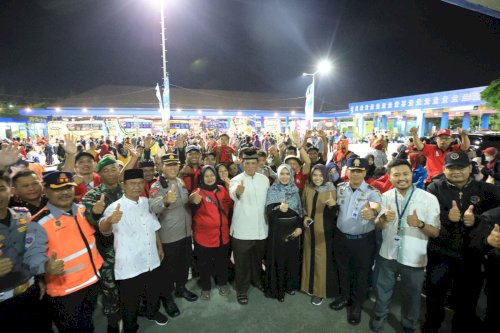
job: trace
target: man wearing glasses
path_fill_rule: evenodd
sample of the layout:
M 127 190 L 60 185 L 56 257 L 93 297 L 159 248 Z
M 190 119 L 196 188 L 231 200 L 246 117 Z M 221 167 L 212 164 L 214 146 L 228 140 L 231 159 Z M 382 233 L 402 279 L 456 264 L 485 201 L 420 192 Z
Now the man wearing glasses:
M 470 141 L 466 130 L 458 128 L 457 131 L 461 138 L 461 143 L 459 144 L 452 145 L 451 131 L 448 129 L 442 129 L 438 131 L 435 145 L 425 144 L 418 138 L 418 128 L 413 127 L 409 130 L 413 137 L 413 142 L 415 146 L 427 160 L 426 165 L 428 176 L 425 182 L 427 186 L 430 183 L 433 177 L 437 176 L 443 172 L 444 162 L 445 157 L 448 153 L 456 151 L 467 151 L 470 145 Z

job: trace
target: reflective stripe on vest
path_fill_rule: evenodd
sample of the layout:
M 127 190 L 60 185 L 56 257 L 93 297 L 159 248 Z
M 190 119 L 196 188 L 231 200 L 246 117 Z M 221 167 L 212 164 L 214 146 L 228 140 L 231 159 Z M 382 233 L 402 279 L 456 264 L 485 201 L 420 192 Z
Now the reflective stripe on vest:
M 88 280 L 84 282 L 79 285 L 65 290 L 65 292 L 69 294 L 70 293 L 77 290 L 81 289 L 86 286 L 95 283 L 98 279 L 99 278 L 95 275 Z
M 72 260 L 82 255 L 87 254 L 87 249 L 85 246 L 84 248 L 64 258 L 59 258 L 65 262 Z M 93 249 L 95 245 L 95 242 L 93 242 L 89 244 L 90 249 Z

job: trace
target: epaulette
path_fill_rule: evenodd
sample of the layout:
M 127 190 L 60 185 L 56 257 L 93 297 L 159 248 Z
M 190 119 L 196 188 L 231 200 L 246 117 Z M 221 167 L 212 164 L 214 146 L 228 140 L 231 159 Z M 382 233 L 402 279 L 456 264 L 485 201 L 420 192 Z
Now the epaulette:
M 16 212 L 21 213 L 29 213 L 29 210 L 25 207 L 9 207 Z
M 38 222 L 45 217 L 51 214 L 49 210 L 47 209 L 45 209 L 43 210 L 33 217 L 31 221 L 34 222 Z
M 376 192 L 380 194 L 380 191 L 375 187 L 369 184 L 367 184 L 367 188 Z
M 340 183 L 336 186 L 339 187 L 345 187 L 349 185 L 349 183 L 347 182 L 344 182 Z

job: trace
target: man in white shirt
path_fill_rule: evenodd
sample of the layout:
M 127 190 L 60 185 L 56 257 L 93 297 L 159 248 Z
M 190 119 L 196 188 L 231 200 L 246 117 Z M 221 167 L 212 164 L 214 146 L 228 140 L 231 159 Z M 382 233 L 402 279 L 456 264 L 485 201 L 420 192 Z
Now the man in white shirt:
M 234 207 L 230 234 L 232 237 L 232 246 L 235 263 L 235 285 L 237 293 L 237 300 L 242 305 L 248 304 L 248 297 L 247 293 L 251 283 L 258 288 L 262 290 L 261 274 L 262 266 L 262 260 L 265 253 L 266 243 L 266 239 L 268 235 L 268 226 L 265 219 L 265 206 L 267 193 L 269 186 L 269 181 L 267 177 L 256 172 L 258 167 L 258 156 L 256 150 L 252 148 L 247 148 L 242 151 L 243 166 L 244 172 L 232 178 L 229 191 L 231 197 L 234 201 Z
M 107 207 L 99 224 L 99 230 L 105 235 L 114 234 L 115 264 L 115 278 L 118 283 L 120 294 L 124 332 L 136 332 L 138 328 L 137 319 L 141 295 L 146 294 L 147 318 L 155 321 L 159 326 L 168 324 L 168 318 L 159 311 L 159 300 L 161 284 L 158 277 L 160 262 L 163 258 L 164 254 L 159 234 L 160 224 L 156 216 L 149 211 L 148 199 L 140 196 L 144 188 L 144 174 L 142 169 L 130 169 L 125 171 L 123 184 L 124 196 Z
M 381 228 L 383 240 L 377 261 L 379 268 L 379 273 L 376 286 L 377 297 L 374 312 L 375 316 L 370 320 L 370 329 L 377 333 L 382 327 L 389 311 L 390 302 L 396 286 L 396 279 L 399 274 L 401 278 L 400 286 L 402 295 L 401 314 L 401 322 L 404 332 L 415 332 L 420 316 L 420 307 L 421 291 L 425 275 L 424 270 L 427 264 L 427 244 L 429 237 L 435 238 L 439 235 L 440 221 L 440 209 L 438 200 L 434 195 L 412 185 L 412 173 L 410 163 L 406 160 L 397 159 L 388 165 L 389 179 L 395 188 L 383 194 L 382 198 L 381 211 L 376 221 L 377 227 Z

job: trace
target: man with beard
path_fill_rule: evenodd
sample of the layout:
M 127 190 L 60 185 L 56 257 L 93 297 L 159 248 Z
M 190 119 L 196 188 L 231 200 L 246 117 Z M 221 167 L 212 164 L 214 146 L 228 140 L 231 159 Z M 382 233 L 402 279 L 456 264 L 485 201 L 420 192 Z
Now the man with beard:
M 112 155 L 106 155 L 98 162 L 96 170 L 101 179 L 101 184 L 86 193 L 81 203 L 86 207 L 85 217 L 97 229 L 103 213 L 108 206 L 122 197 L 123 193 L 122 187 L 119 182 L 119 176 L 120 174 L 117 162 Z M 114 271 L 115 255 L 113 245 L 113 237 L 106 237 L 101 234 L 97 234 L 97 247 L 104 260 L 103 265 L 100 270 L 103 295 L 103 311 L 108 320 L 108 333 L 115 332 L 119 332 L 120 308 L 120 301 L 118 288 L 114 276 Z
M 421 291 L 425 275 L 424 270 L 427 264 L 427 245 L 429 237 L 434 238 L 439 235 L 440 221 L 440 212 L 439 203 L 435 196 L 412 185 L 412 172 L 410 164 L 405 160 L 395 160 L 387 166 L 389 177 L 391 182 L 395 188 L 384 193 L 382 197 L 380 216 L 376 219 L 376 226 L 382 229 L 382 245 L 377 259 L 378 273 L 376 284 L 376 300 L 374 312 L 375 316 L 370 320 L 370 329 L 376 333 L 382 328 L 388 313 L 391 299 L 396 287 L 397 275 L 402 276 L 400 285 L 402 297 L 401 312 L 401 321 L 404 333 L 415 332 L 420 316 L 420 309 Z
M 457 131 L 461 138 L 461 144 L 452 145 L 451 131 L 448 129 L 443 129 L 438 131 L 436 139 L 436 145 L 428 144 L 423 143 L 418 136 L 418 128 L 413 127 L 409 130 L 413 137 L 413 141 L 414 147 L 418 149 L 427 160 L 426 165 L 428 176 L 425 182 L 427 184 L 431 183 L 432 178 L 442 173 L 444 165 L 444 160 L 446 155 L 451 152 L 463 151 L 467 151 L 470 145 L 470 141 L 466 131 L 458 127 Z
M 441 228 L 439 237 L 430 240 L 428 247 L 428 263 L 426 271 L 426 289 L 427 293 L 426 304 L 426 321 L 421 332 L 437 332 L 443 322 L 445 313 L 444 309 L 447 292 L 452 285 L 452 296 L 458 300 L 454 305 L 454 313 L 452 321 L 452 332 L 465 332 L 477 330 L 478 320 L 476 313 L 476 306 L 483 283 L 483 278 L 481 272 L 482 254 L 470 245 L 471 234 L 478 225 L 478 216 L 488 210 L 500 206 L 500 190 L 495 185 L 476 181 L 470 178 L 472 169 L 469 158 L 465 152 L 449 152 L 444 159 L 444 178 L 433 182 L 428 186 L 427 190 L 436 196 L 440 205 L 440 212 Z
M 188 279 L 188 272 L 192 257 L 192 225 L 191 210 L 189 203 L 188 193 L 181 179 L 177 177 L 179 170 L 179 160 L 177 155 L 171 153 L 162 156 L 163 173 L 159 181 L 155 182 L 151 188 L 149 204 L 153 213 L 157 214 L 159 220 L 162 227 L 159 233 L 165 258 L 161 265 L 161 273 L 165 281 L 161 293 L 163 304 L 169 316 L 176 317 L 181 313 L 174 301 L 172 293 L 175 289 L 175 296 L 184 298 L 190 302 L 196 301 L 199 297 L 187 289 L 185 285 Z M 188 152 L 188 161 L 189 156 L 193 152 Z
M 201 151 L 199 146 L 195 145 L 188 145 L 185 150 L 186 154 L 186 165 L 181 169 L 179 176 L 183 179 L 185 186 L 190 194 L 198 185 L 198 178 L 201 172 L 200 159 L 201 155 Z

